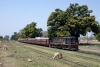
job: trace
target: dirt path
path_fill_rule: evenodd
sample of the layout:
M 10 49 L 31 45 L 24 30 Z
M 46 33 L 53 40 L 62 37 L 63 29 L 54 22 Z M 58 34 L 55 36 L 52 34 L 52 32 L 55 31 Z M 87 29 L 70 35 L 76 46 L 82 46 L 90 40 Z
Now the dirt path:
M 99 50 L 87 49 L 83 48 L 79 48 L 79 51 L 87 51 L 95 53 L 100 53 L 100 51 Z
M 4 47 L 8 47 L 7 44 L 2 44 L 4 43 L 0 44 L 2 47 L 0 49 L 0 67 L 16 67 L 14 61 L 16 60 L 13 58 L 14 56 L 15 55 L 8 50 L 10 49 L 6 50 L 4 48 Z

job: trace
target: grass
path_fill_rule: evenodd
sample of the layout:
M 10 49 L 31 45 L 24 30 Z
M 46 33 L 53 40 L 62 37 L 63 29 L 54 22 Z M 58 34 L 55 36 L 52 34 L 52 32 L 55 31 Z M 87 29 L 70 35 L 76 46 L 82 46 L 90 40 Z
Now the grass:
M 51 48 L 40 46 L 39 46 L 28 44 L 16 42 L 12 43 L 14 42 L 10 42 L 6 43 L 3 44 L 6 44 L 8 47 L 9 51 L 8 52 L 13 56 L 7 57 L 6 57 L 3 58 L 3 56 L 0 56 L 0 60 L 3 60 L 0 62 L 5 62 L 7 58 L 8 59 L 10 59 L 8 58 L 12 59 L 7 61 L 8 64 L 13 65 L 10 67 L 83 67 L 87 66 L 92 67 L 100 67 L 100 60 L 99 55 L 91 54 L 87 52 L 88 53 L 82 52 L 74 51 L 60 50 L 62 49 Z M 63 59 L 59 59 L 53 60 L 52 58 L 55 52 L 61 52 L 63 55 Z M 32 58 L 32 62 L 30 62 L 26 61 L 30 58 L 31 60 Z M 13 63 L 9 63 L 12 61 L 13 61 Z M 84 49 L 84 46 L 80 46 L 83 47 Z M 4 61 L 4 58 L 6 58 L 5 59 Z

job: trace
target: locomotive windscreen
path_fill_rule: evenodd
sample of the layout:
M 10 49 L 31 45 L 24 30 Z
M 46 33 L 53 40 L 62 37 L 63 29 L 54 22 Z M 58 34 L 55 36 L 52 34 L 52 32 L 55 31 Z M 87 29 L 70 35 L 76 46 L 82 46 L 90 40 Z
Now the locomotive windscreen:
M 74 44 L 78 42 L 76 38 L 77 37 L 64 37 L 63 40 L 63 44 Z

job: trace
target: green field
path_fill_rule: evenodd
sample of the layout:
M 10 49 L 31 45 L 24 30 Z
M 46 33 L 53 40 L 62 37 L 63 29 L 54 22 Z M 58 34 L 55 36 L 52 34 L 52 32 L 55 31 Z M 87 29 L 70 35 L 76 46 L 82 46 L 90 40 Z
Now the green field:
M 100 58 L 99 58 L 100 56 L 99 55 L 84 53 L 77 51 L 71 51 L 58 49 L 54 48 L 50 48 L 41 46 L 39 46 L 28 44 L 16 42 L 8 42 L 4 43 L 0 43 L 0 63 L 3 63 L 1 64 L 0 65 L 2 67 L 100 67 Z M 52 58 L 55 52 L 61 52 L 63 55 L 63 59 L 57 59 L 53 60 Z M 8 51 L 6 51 L 2 48 L 5 46 L 9 47 L 8 48 Z M 32 61 L 33 62 L 29 62 L 26 60 L 31 59 Z M 84 48 L 87 46 L 83 47 L 85 46 L 80 46 L 82 49 L 82 47 Z

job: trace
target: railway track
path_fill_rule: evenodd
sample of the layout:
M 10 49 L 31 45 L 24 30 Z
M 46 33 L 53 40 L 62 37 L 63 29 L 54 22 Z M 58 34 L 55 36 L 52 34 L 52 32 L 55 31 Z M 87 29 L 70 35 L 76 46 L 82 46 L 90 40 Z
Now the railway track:
M 50 50 L 51 49 L 53 50 L 51 51 L 52 50 L 49 51 L 51 53 L 48 53 L 48 51 L 47 51 L 43 51 L 48 49 L 49 50 L 49 49 L 41 46 L 36 46 L 35 44 L 35 46 L 28 44 L 22 43 L 18 43 L 16 44 L 18 48 L 19 47 L 20 47 L 24 49 L 24 48 L 29 50 L 31 53 L 32 51 L 37 53 L 41 55 L 43 59 L 44 58 L 44 59 L 47 58 L 47 60 L 52 60 L 51 58 L 52 58 L 54 53 L 59 51 L 59 49 L 52 49 L 51 47 Z M 85 65 L 81 63 L 76 63 L 75 61 L 71 60 L 68 58 L 67 59 L 67 55 L 66 57 L 65 55 L 63 59 L 59 59 L 53 60 L 59 62 L 60 63 L 65 64 L 72 67 L 78 67 L 76 66 L 81 67 L 88 67 L 88 65 Z M 100 59 L 93 58 L 88 56 L 85 56 L 74 54 L 69 53 L 67 54 L 73 57 L 84 59 L 97 62 L 100 62 Z M 42 67 L 44 67 L 44 65 L 39 62 L 38 62 L 35 60 L 33 60 L 35 63 Z M 65 53 L 66 53 L 66 50 L 64 50 L 60 52 Z M 38 60 L 44 61 L 45 60 L 41 59 Z M 27 56 L 29 57 L 28 54 Z M 48 63 L 47 62 L 47 64 L 48 64 Z M 53 66 L 52 65 L 52 67 L 53 67 Z
M 96 58 L 98 59 L 95 59 L 91 57 L 88 56 L 88 57 L 83 56 L 79 55 L 75 55 L 73 56 L 77 56 L 79 58 L 85 59 L 93 61 L 93 60 L 99 62 L 100 60 L 100 59 Z M 41 49 L 45 49 L 46 51 L 46 48 L 40 46 L 36 46 L 37 49 L 37 47 Z M 67 53 L 70 54 L 71 56 L 74 54 Z M 54 51 L 58 52 L 58 50 L 56 51 L 55 49 Z M 82 53 L 80 51 L 77 52 Z M 100 55 L 96 55 L 99 56 L 100 56 Z M 35 47 L 35 46 L 34 45 L 34 47 Z M 47 49 L 48 49 L 48 48 L 47 47 Z M 65 49 L 65 51 L 66 51 L 66 50 Z M 87 51 L 87 53 L 88 53 L 88 52 Z
M 77 65 L 80 67 L 87 67 L 87 66 L 74 62 L 64 58 L 57 61 L 59 61 L 60 62 L 74 67 L 77 67 Z M 31 48 L 31 50 L 36 52 L 45 56 L 44 59 L 46 57 L 51 58 L 53 55 L 39 50 L 35 49 L 29 46 L 25 45 L 27 49 L 30 49 Z
M 25 56 L 19 55 L 15 55 L 16 59 L 20 61 L 23 61 L 21 60 L 26 61 L 26 58 L 33 58 L 32 61 L 36 63 L 35 64 L 39 66 L 44 67 L 43 64 L 42 64 L 34 59 L 37 59 L 32 57 L 31 57 L 28 55 L 23 55 Z M 21 48 L 24 49 L 26 48 L 21 46 L 23 45 L 20 45 L 16 43 L 15 42 L 16 46 L 11 43 L 9 44 L 12 45 L 9 47 L 13 48 L 11 49 L 16 51 L 16 48 L 20 48 L 19 49 Z M 28 48 L 27 48 L 27 49 L 31 50 Z M 19 58 L 20 58 L 20 59 L 19 60 Z M 39 58 L 39 60 L 40 60 L 40 59 Z M 27 65 L 27 67 L 28 67 L 28 66 Z

